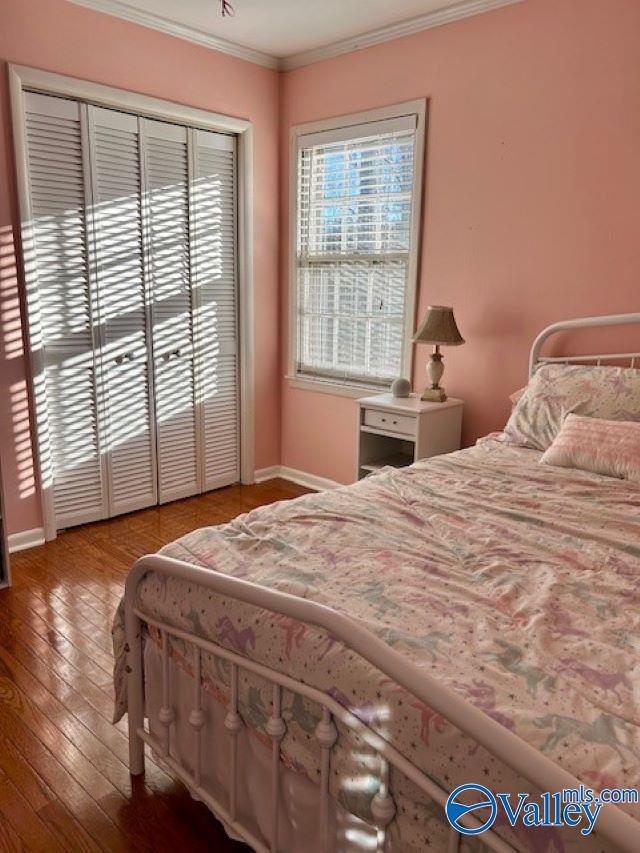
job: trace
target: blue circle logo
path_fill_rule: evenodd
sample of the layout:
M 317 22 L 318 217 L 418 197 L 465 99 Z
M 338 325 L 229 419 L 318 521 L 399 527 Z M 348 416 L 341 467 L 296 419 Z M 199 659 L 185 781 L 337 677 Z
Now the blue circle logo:
M 496 819 L 497 811 L 497 801 L 492 792 L 482 785 L 476 784 L 466 784 L 458 787 L 449 795 L 445 807 L 446 815 L 452 827 L 464 835 L 477 835 L 490 828 Z M 488 817 L 475 816 L 480 825 L 475 828 L 468 828 L 460 822 L 468 813 L 489 809 Z M 468 791 L 475 792 L 480 798 L 479 802 L 469 805 L 460 800 L 460 795 Z

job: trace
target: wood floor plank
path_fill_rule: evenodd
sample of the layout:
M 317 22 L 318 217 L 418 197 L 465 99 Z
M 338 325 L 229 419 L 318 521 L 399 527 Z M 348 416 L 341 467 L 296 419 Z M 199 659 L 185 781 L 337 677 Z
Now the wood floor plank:
M 0 742 L 0 767 L 6 774 L 38 815 L 63 845 L 81 853 L 91 853 L 100 849 L 80 824 L 40 777 L 34 771 L 8 738 L 3 737 Z
M 111 624 L 131 563 L 195 528 L 220 524 L 265 503 L 293 498 L 306 490 L 279 479 L 253 486 L 236 486 L 106 521 L 65 531 L 50 543 L 12 556 L 14 588 L 0 591 L 0 852 L 17 853 L 66 850 L 90 853 L 100 850 L 162 853 L 178 849 L 229 853 L 248 848 L 230 839 L 205 806 L 192 800 L 185 788 L 148 757 L 144 777 L 129 777 L 126 721 L 111 725 L 113 710 Z
M 5 664 L 5 674 L 10 671 L 13 684 L 23 702 L 27 701 L 44 714 L 82 753 L 93 766 L 96 774 L 100 774 L 118 790 L 127 797 L 132 796 L 132 781 L 127 768 L 127 753 L 128 747 L 126 739 L 120 735 L 122 742 L 117 749 L 112 749 L 100 739 L 92 729 L 82 724 L 75 715 L 69 715 L 66 709 L 11 658 L 3 657 L 1 662 Z M 148 796 L 140 801 L 145 803 L 144 814 L 151 826 L 168 818 L 164 797 L 155 798 Z M 171 783 L 168 776 L 150 765 L 142 783 L 149 789 L 148 794 L 164 794 Z M 0 648 L 0 655 L 7 655 L 4 650 Z
M 112 689 L 108 675 L 99 669 L 99 676 L 88 676 L 84 670 L 76 666 L 57 651 L 53 644 L 46 642 L 38 635 L 25 626 L 23 631 L 19 635 L 13 634 L 7 634 L 8 628 L 4 625 L 0 625 L 0 630 L 6 637 L 6 644 L 18 643 L 31 651 L 37 656 L 41 656 L 53 670 L 58 675 L 70 683 L 78 682 L 84 684 L 90 695 L 95 695 L 96 691 L 102 692 L 108 701 L 112 698 Z
M 17 623 L 15 627 L 18 631 L 20 625 L 25 624 L 32 630 L 49 643 L 59 652 L 61 652 L 60 642 L 68 645 L 88 656 L 106 672 L 111 674 L 113 667 L 113 659 L 111 654 L 106 652 L 91 638 L 86 636 L 72 624 L 62 626 L 59 621 L 54 624 L 48 622 L 40 616 L 36 612 L 14 597 L 10 604 L 11 620 Z
M 64 706 L 3 649 L 0 649 L 0 685 L 9 685 L 17 693 L 22 719 L 35 733 L 46 726 L 49 730 L 45 736 L 51 743 L 51 738 L 60 734 L 67 738 L 70 743 L 93 767 L 86 766 L 88 776 L 92 778 L 92 786 L 99 780 L 109 781 L 114 788 L 127 796 L 130 792 L 130 778 L 126 765 L 96 738 L 92 732 L 72 715 L 68 714 Z M 98 798 L 109 791 L 109 786 L 97 790 Z
M 30 803 L 20 792 L 5 773 L 0 770 L 0 811 L 27 847 L 31 850 L 46 853 L 64 853 L 64 847 L 38 815 Z
M 6 853 L 25 853 L 29 850 L 26 845 L 1 812 L 0 813 L 0 849 Z
M 32 589 L 26 590 L 17 588 L 14 594 L 43 619 L 55 627 L 62 626 L 59 630 L 64 633 L 63 626 L 73 625 L 88 636 L 108 654 L 111 650 L 111 644 L 107 624 L 99 628 L 87 621 L 82 614 L 69 608 L 52 593 L 45 598 Z
M 34 613 L 35 619 L 28 614 L 23 614 L 23 618 L 18 618 L 14 615 L 16 610 L 12 607 L 12 616 L 5 621 L 9 629 L 24 640 L 28 639 L 32 646 L 42 648 L 44 644 L 51 648 L 57 655 L 87 677 L 97 686 L 110 688 L 112 679 L 112 662 L 106 652 L 98 647 L 93 650 L 89 650 L 89 643 L 75 645 L 55 629 L 48 629 L 41 620 L 37 622 L 38 617 Z
M 108 619 L 112 613 L 112 606 L 105 598 L 105 589 L 99 594 L 85 587 L 83 574 L 74 565 L 65 563 L 65 575 L 63 579 L 55 575 L 53 568 L 47 568 L 30 561 L 25 561 L 23 569 L 16 582 L 16 586 L 25 585 L 47 591 L 54 586 L 58 596 L 68 604 L 72 605 L 77 601 L 81 601 L 95 611 L 104 614 Z M 116 593 L 112 596 L 116 599 Z
M 113 714 L 113 694 L 95 688 L 80 675 L 68 680 L 56 672 L 47 655 L 36 654 L 17 638 L 13 634 L 8 640 L 0 623 L 0 657 L 9 652 L 22 667 L 33 676 L 64 705 L 84 722 L 87 716 L 91 721 L 90 726 L 93 731 L 104 729 L 97 721 L 108 724 L 109 732 L 122 734 L 126 727 L 122 725 L 118 727 L 110 725 Z
M 102 694 L 94 694 L 93 698 L 99 698 L 95 708 L 87 697 L 57 675 L 40 656 L 35 655 L 13 638 L 10 643 L 1 644 L 3 630 L 0 626 L 0 660 L 4 660 L 11 647 L 14 664 L 13 672 L 20 674 L 22 669 L 37 680 L 59 703 L 58 714 L 67 713 L 81 723 L 126 766 L 128 762 L 128 740 L 125 733 L 126 726 L 123 722 L 119 727 L 112 725 L 113 702 Z M 148 758 L 145 779 L 151 791 L 164 791 L 171 780 L 152 760 Z M 15 661 L 21 668 L 15 669 Z

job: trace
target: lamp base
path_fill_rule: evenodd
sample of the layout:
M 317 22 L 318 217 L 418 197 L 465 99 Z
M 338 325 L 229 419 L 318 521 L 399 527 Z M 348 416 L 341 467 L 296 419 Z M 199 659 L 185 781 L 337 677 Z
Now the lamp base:
M 430 384 L 424 391 L 421 398 L 423 401 L 436 402 L 443 402 L 447 399 L 445 391 L 439 384 L 444 372 L 444 368 L 443 359 L 439 349 L 439 345 L 436 344 L 427 364 L 427 377 Z
M 421 401 L 436 402 L 445 402 L 447 398 L 444 388 L 439 387 L 435 388 L 431 387 L 426 387 L 421 397 Z

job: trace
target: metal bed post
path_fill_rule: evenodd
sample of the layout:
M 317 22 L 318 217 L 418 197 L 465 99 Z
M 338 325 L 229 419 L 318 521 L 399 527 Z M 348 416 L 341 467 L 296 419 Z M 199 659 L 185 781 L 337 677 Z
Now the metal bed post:
M 243 726 L 243 722 L 238 710 L 238 666 L 234 663 L 230 663 L 230 699 L 229 708 L 224 723 L 230 737 L 230 815 L 234 822 L 237 816 L 237 776 L 238 754 L 238 736 Z
M 142 622 L 133 609 L 135 590 L 131 591 L 128 580 L 125 589 L 125 624 L 126 642 L 125 646 L 126 658 L 128 734 L 129 744 L 129 770 L 132 775 L 138 775 L 144 773 L 144 742 L 138 733 L 144 723 L 144 701 L 143 678 L 142 643 Z

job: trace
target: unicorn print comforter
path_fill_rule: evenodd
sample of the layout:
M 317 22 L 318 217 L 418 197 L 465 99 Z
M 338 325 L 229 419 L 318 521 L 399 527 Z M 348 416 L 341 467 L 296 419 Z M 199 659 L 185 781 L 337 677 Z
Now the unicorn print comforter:
M 260 508 L 219 527 L 200 529 L 163 548 L 163 554 L 320 602 L 348 614 L 483 711 L 593 788 L 638 785 L 640 772 L 640 488 L 621 480 L 539 464 L 540 453 L 485 440 L 474 448 L 419 463 L 404 470 L 386 469 L 357 484 Z M 139 605 L 146 613 L 207 638 L 324 690 L 378 731 L 447 790 L 472 780 L 496 791 L 526 792 L 531 787 L 447 722 L 320 630 L 219 597 L 177 580 L 164 581 L 150 573 L 139 586 Z M 409 783 L 398 778 L 394 791 L 398 813 L 392 825 L 393 850 L 445 849 L 443 814 Z M 370 759 L 342 730 L 332 758 L 332 793 L 345 809 L 366 819 L 377 783 Z M 288 728 L 283 744 L 283 761 L 312 780 L 317 778 L 320 751 L 312 735 L 319 709 L 301 698 L 284 697 L 284 714 Z M 496 830 L 520 850 L 551 851 L 603 849 L 594 836 L 586 840 L 573 830 L 545 829 L 524 833 L 496 823 Z M 254 736 L 265 740 L 271 696 L 264 684 L 243 678 L 239 710 Z M 121 613 L 113 626 L 116 661 L 116 719 L 126 711 Z M 226 670 L 205 661 L 212 691 L 223 705 L 228 699 Z

